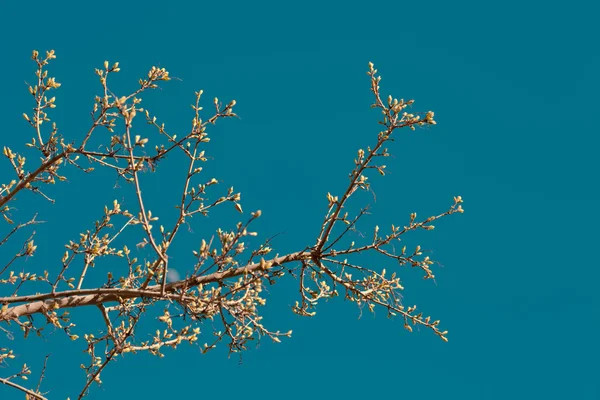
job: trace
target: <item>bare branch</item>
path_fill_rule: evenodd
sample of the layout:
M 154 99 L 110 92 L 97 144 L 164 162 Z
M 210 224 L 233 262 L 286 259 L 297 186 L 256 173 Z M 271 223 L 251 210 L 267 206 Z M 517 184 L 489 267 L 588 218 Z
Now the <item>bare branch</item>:
M 379 266 L 376 257 L 421 270 L 425 279 L 434 279 L 434 262 L 417 245 L 414 251 L 394 247 L 407 234 L 416 230 L 432 231 L 436 220 L 463 211 L 460 195 L 446 211 L 418 221 L 415 213 L 410 214 L 408 225 L 392 225 L 387 233 L 377 225 L 368 229 L 372 236 L 361 233 L 370 207 L 362 205 L 354 215 L 349 215 L 349 201 L 358 190 L 365 190 L 374 195 L 369 178 L 373 171 L 385 176 L 386 166 L 379 163 L 389 155 L 386 145 L 394 141 L 398 130 L 406 128 L 410 130 L 435 124 L 433 112 L 409 113 L 413 100 L 381 99 L 378 73 L 371 62 L 368 70 L 374 101 L 372 107 L 381 111 L 380 130 L 372 147 L 358 150 L 347 186 L 340 197 L 327 192 L 328 205 L 313 246 L 297 243 L 297 251 L 281 256 L 273 251 L 275 235 L 257 244 L 252 241 L 259 233 L 249 230 L 262 211 L 253 211 L 247 219 L 228 229 L 221 227 L 204 239 L 198 238 L 199 248 L 192 250 L 193 262 L 171 258 L 170 251 L 184 224 L 191 228 L 193 219 L 209 215 L 222 204 L 231 204 L 242 214 L 241 195 L 230 187 L 220 194 L 221 182 L 215 178 L 203 176 L 202 163 L 207 161 L 208 129 L 220 119 L 238 117 L 233 111 L 235 99 L 226 104 L 214 98 L 214 111 L 203 120 L 202 91 L 196 92 L 191 129 L 181 136 L 174 134 L 141 104 L 146 92 L 171 79 L 167 70 L 154 67 L 139 82 L 139 88 L 118 97 L 112 85 L 112 75 L 120 71 L 119 64 L 106 62 L 96 72 L 103 92 L 94 98 L 90 126 L 85 128 L 80 144 L 67 143 L 50 117 L 50 111 L 56 107 L 56 98 L 48 94 L 61 86 L 48 72 L 48 63 L 57 56 L 49 50 L 43 58 L 34 50 L 32 57 L 36 65 L 36 83 L 28 89 L 34 100 L 33 113 L 22 115 L 33 130 L 32 142 L 25 144 L 40 154 L 39 166 L 29 169 L 24 156 L 4 146 L 3 153 L 16 177 L 0 186 L 0 211 L 7 225 L 13 224 L 16 195 L 26 189 L 53 202 L 49 185 L 66 180 L 62 170 L 72 167 L 87 174 L 97 167 L 116 172 L 116 180 L 131 183 L 135 211 L 124 210 L 116 199 L 107 207 L 91 228 L 81 232 L 76 240 L 69 240 L 61 260 L 42 260 L 51 267 L 42 272 L 16 268 L 23 257 L 34 257 L 37 247 L 33 232 L 16 254 L 6 257 L 0 270 L 0 329 L 12 338 L 12 329 L 22 330 L 26 339 L 32 332 L 41 335 L 47 324 L 63 332 L 77 344 L 84 342 L 90 363 L 82 365 L 86 380 L 78 398 L 86 397 L 93 383 L 101 384 L 100 374 L 120 355 L 144 351 L 162 358 L 164 348 L 175 348 L 182 343 L 196 345 L 201 335 L 200 326 L 209 326 L 213 333 L 200 348 L 203 354 L 224 343 L 231 353 L 244 351 L 250 342 L 268 338 L 276 343 L 293 332 L 274 330 L 264 325 L 260 309 L 265 303 L 265 287 L 287 276 L 298 279 L 298 299 L 292 311 L 303 316 L 314 316 L 320 301 L 340 296 L 356 304 L 360 312 L 382 310 L 403 320 L 405 329 L 412 331 L 412 326 L 425 326 L 446 342 L 448 332 L 439 330 L 439 322 L 403 303 L 403 286 L 397 271 L 388 272 Z M 142 175 L 156 172 L 168 155 L 179 155 L 188 161 L 182 176 L 181 193 L 175 193 L 177 214 L 171 222 L 154 229 L 152 224 L 159 219 L 148 208 L 149 202 L 142 189 Z M 85 327 L 76 326 L 67 309 L 96 306 L 104 328 L 94 333 L 84 333 Z M 15 383 L 16 378 L 25 380 L 31 372 L 27 366 L 0 382 L 22 391 L 30 398 L 45 399 L 39 392 L 49 359 L 46 355 L 36 390 L 29 390 Z M 165 307 L 163 313 L 154 324 L 162 327 L 151 333 L 140 324 L 152 305 Z M 89 268 L 104 260 L 106 279 L 90 288 Z M 38 223 L 36 216 L 7 230 L 0 247 L 22 229 Z M 90 150 L 99 129 L 108 131 L 111 139 Z M 142 137 L 143 130 L 136 126 L 142 112 L 153 137 Z M 0 362 L 17 357 L 12 349 L 0 348 Z M 138 224 L 144 230 L 132 239 L 123 232 Z M 143 256 L 143 262 L 122 241 L 135 245 Z M 373 255 L 363 264 L 358 254 Z M 95 167 L 82 167 L 80 157 Z M 146 148 L 151 139 L 155 150 Z

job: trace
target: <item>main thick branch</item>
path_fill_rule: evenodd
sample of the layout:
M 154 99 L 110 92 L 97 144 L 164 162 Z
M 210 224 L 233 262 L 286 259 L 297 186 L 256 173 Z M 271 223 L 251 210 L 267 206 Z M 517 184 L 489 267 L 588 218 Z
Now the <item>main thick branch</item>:
M 59 292 L 42 294 L 0 298 L 0 304 L 26 303 L 8 308 L 0 312 L 0 321 L 12 320 L 25 316 L 43 312 L 54 309 L 69 308 L 96 305 L 123 299 L 140 298 L 144 297 L 151 298 L 173 299 L 180 298 L 179 294 L 173 293 L 178 289 L 195 287 L 201 284 L 216 282 L 248 273 L 266 270 L 275 266 L 297 261 L 311 259 L 311 252 L 295 252 L 285 256 L 277 257 L 265 262 L 249 264 L 245 266 L 201 276 L 194 276 L 190 278 L 167 284 L 165 294 L 161 296 L 161 285 L 150 286 L 145 289 L 125 288 L 103 288 L 80 290 L 71 290 Z

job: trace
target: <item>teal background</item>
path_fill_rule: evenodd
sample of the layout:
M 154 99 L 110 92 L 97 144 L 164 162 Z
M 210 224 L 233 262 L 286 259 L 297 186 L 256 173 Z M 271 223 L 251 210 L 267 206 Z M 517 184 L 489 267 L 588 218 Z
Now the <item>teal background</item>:
M 451 332 L 446 344 L 426 330 L 406 333 L 400 320 L 387 320 L 384 313 L 359 317 L 357 307 L 337 299 L 321 305 L 314 319 L 297 318 L 288 308 L 297 299 L 297 285 L 290 280 L 272 287 L 264 313 L 269 328 L 294 331 L 293 337 L 276 345 L 265 339 L 258 348 L 228 359 L 224 347 L 203 356 L 196 347 L 183 346 L 160 359 L 143 354 L 119 359 L 103 374 L 104 386 L 93 388 L 89 398 L 299 398 L 600 399 L 598 261 L 598 112 L 599 72 L 597 5 L 591 1 L 542 2 L 509 0 L 501 2 L 181 2 L 5 2 L 0 13 L 2 95 L 0 99 L 1 143 L 21 152 L 33 133 L 20 115 L 34 107 L 23 81 L 34 81 L 30 50 L 55 49 L 58 57 L 49 68 L 61 84 L 53 117 L 66 138 L 79 140 L 88 126 L 92 99 L 100 87 L 93 72 L 105 59 L 122 64 L 115 88 L 130 90 L 152 65 L 166 68 L 177 78 L 146 98 L 145 104 L 176 133 L 189 127 L 194 90 L 204 89 L 206 111 L 214 97 L 237 100 L 240 119 L 224 121 L 209 131 L 207 179 L 214 176 L 241 191 L 245 213 L 261 208 L 264 216 L 255 224 L 262 240 L 282 231 L 273 244 L 281 255 L 313 244 L 326 206 L 325 194 L 342 192 L 357 149 L 375 143 L 377 112 L 371 110 L 367 63 L 372 60 L 382 75 L 382 93 L 416 101 L 415 111 L 435 110 L 438 125 L 430 129 L 402 132 L 390 149 L 395 158 L 386 162 L 390 174 L 383 179 L 372 178 L 377 201 L 362 227 L 368 233 L 374 225 L 404 224 L 411 211 L 423 216 L 446 210 L 455 194 L 464 196 L 466 213 L 441 220 L 434 231 L 407 239 L 409 244 L 420 244 L 445 266 L 436 271 L 437 283 L 423 282 L 418 271 L 402 269 L 407 304 L 416 304 Z M 19 198 L 15 220 L 24 221 L 36 210 L 47 223 L 36 227 L 39 253 L 15 268 L 39 271 L 59 262 L 63 244 L 91 225 L 113 198 L 123 199 L 134 209 L 130 188 L 114 189 L 114 175 L 99 171 L 89 177 L 71 168 L 68 182 L 49 189 L 55 206 L 29 194 Z M 75 398 L 84 382 L 82 341 L 71 343 L 59 330 L 42 339 L 9 341 L 0 334 L 0 346 L 12 345 L 20 356 L 11 366 L 26 362 L 34 369 L 29 383 L 36 382 L 44 355 L 52 352 L 44 385 L 51 399 Z M 168 220 L 181 166 L 173 156 L 163 164 L 156 178 L 143 181 L 152 211 Z M 232 227 L 240 216 L 231 208 L 194 221 L 194 234 L 183 235 L 176 258 L 183 266 L 201 239 L 210 237 L 217 225 Z M 74 314 L 78 335 L 101 326 L 100 316 L 94 309 Z M 1 386 L 1 399 L 22 399 L 21 392 Z M 12 180 L 6 159 L 0 167 L 3 182 Z M 33 165 L 38 155 L 25 153 Z M 3 247 L 2 260 L 13 254 Z M 13 369 L 0 367 L 1 377 Z M 99 265 L 93 272 L 105 276 Z

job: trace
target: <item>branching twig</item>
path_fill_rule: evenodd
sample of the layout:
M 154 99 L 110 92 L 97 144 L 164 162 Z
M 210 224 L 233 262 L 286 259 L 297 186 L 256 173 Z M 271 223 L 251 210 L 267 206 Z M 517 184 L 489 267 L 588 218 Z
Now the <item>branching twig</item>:
M 386 104 L 381 98 L 377 71 L 371 63 L 368 72 L 374 97 L 373 107 L 381 111 L 381 129 L 373 146 L 358 150 L 349 183 L 340 197 L 327 193 L 328 207 L 313 246 L 299 245 L 300 250 L 282 256 L 272 253 L 273 237 L 256 246 L 250 238 L 258 234 L 250 230 L 251 223 L 261 216 L 260 209 L 230 230 L 219 228 L 209 241 L 202 239 L 191 263 L 187 264 L 178 255 L 176 268 L 189 274 L 178 279 L 169 251 L 182 227 L 196 217 L 209 215 L 215 207 L 231 202 L 241 214 L 240 194 L 231 187 L 222 195 L 212 196 L 220 181 L 212 177 L 196 182 L 203 169 L 197 165 L 207 160 L 204 146 L 210 139 L 206 130 L 220 119 L 234 117 L 235 100 L 225 104 L 214 98 L 214 113 L 202 121 L 201 90 L 196 93 L 191 130 L 179 137 L 171 132 L 140 104 L 145 91 L 157 88 L 160 82 L 171 80 L 165 68 L 152 67 L 133 92 L 119 98 L 108 85 L 108 76 L 121 71 L 117 63 L 95 70 L 103 90 L 94 100 L 90 126 L 79 144 L 67 144 L 54 123 L 49 131 L 42 129 L 50 123 L 49 110 L 56 106 L 55 98 L 47 95 L 61 85 L 48 75 L 47 65 L 56 55 L 50 50 L 44 59 L 34 50 L 37 84 L 28 88 L 35 101 L 33 114 L 23 116 L 35 132 L 29 146 L 41 152 L 40 165 L 27 172 L 24 157 L 5 147 L 3 152 L 17 177 L 0 187 L 0 211 L 8 224 L 13 224 L 11 203 L 24 188 L 51 200 L 41 187 L 67 179 L 58 172 L 71 166 L 88 173 L 93 169 L 78 165 L 80 155 L 94 166 L 107 168 L 117 173 L 117 179 L 132 183 L 136 212 L 124 211 L 117 200 L 104 208 L 104 215 L 76 241 L 68 241 L 65 253 L 52 274 L 14 270 L 20 258 L 34 256 L 37 247 L 31 236 L 16 255 L 6 258 L 0 273 L 0 324 L 12 329 L 14 325 L 26 335 L 43 332 L 40 319 L 63 331 L 75 342 L 82 342 L 67 309 L 96 305 L 106 328 L 96 335 L 87 332 L 83 335 L 91 361 L 82 367 L 86 374 L 86 382 L 79 395 L 80 399 L 87 395 L 93 382 L 101 383 L 100 374 L 119 355 L 144 351 L 160 356 L 164 347 L 176 347 L 183 342 L 194 344 L 201 336 L 200 327 L 205 319 L 214 321 L 212 334 L 200 349 L 205 353 L 224 340 L 232 353 L 245 350 L 249 341 L 269 338 L 276 342 L 292 333 L 272 330 L 263 325 L 260 307 L 266 303 L 264 285 L 276 283 L 284 275 L 299 279 L 299 298 L 292 311 L 304 316 L 314 316 L 319 302 L 340 295 L 357 304 L 362 314 L 363 308 L 385 310 L 389 316 L 399 315 L 408 331 L 413 324 L 427 327 L 447 342 L 447 332 L 439 329 L 439 322 L 415 312 L 416 306 L 404 307 L 401 292 L 404 288 L 397 273 L 359 263 L 357 255 L 368 253 L 422 270 L 426 279 L 434 279 L 431 267 L 435 262 L 423 254 L 419 245 L 413 252 L 393 247 L 405 234 L 419 229 L 432 230 L 437 219 L 463 211 L 459 195 L 447 211 L 418 221 L 414 212 L 406 226 L 391 225 L 390 232 L 384 235 L 376 225 L 371 239 L 367 239 L 358 228 L 370 208 L 364 206 L 352 217 L 347 210 L 350 199 L 359 189 L 373 193 L 368 179 L 373 170 L 385 176 L 385 167 L 378 162 L 389 155 L 386 144 L 393 141 L 397 130 L 436 124 L 433 112 L 413 114 L 406 111 L 414 102 L 388 98 Z M 155 172 L 165 157 L 177 153 L 188 159 L 182 190 L 176 197 L 178 213 L 169 231 L 161 224 L 159 234 L 151 224 L 158 219 L 148 210 L 141 183 L 141 173 Z M 115 239 L 133 225 L 142 225 L 143 235 L 136 247 L 142 249 L 149 244 L 150 252 L 142 263 L 127 246 L 114 247 Z M 164 314 L 157 318 L 162 327 L 148 340 L 138 332 L 138 324 L 147 313 L 147 305 L 165 305 Z M 82 288 L 89 268 L 109 256 L 114 260 L 123 260 L 123 268 L 116 262 L 111 263 L 104 283 L 88 289 Z M 143 113 L 147 123 L 159 138 L 151 155 L 145 147 L 150 139 L 138 135 L 132 124 L 138 113 Z M 25 392 L 29 397 L 45 399 L 39 392 L 46 371 L 47 355 L 35 392 L 11 381 L 30 373 L 28 367 L 0 382 Z M 87 148 L 97 129 L 104 129 L 111 133 L 110 141 L 95 149 Z M 20 229 L 39 222 L 35 216 L 29 221 L 15 226 L 0 242 L 1 247 Z M 1 348 L 0 361 L 16 357 L 12 350 Z M 117 233 L 112 232 L 114 218 L 127 218 Z M 43 293 L 30 282 L 43 281 L 51 287 Z M 70 267 L 82 257 L 83 269 L 76 272 Z M 343 241 L 357 231 L 359 243 Z M 169 271 L 175 277 L 166 282 Z M 248 238 L 254 250 L 248 251 Z M 71 288 L 63 291 L 63 283 Z

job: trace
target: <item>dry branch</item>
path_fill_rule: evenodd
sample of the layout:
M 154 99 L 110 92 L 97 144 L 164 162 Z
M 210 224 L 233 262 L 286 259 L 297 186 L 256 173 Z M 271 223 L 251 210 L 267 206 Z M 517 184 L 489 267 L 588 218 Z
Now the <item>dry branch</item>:
M 161 357 L 163 347 L 176 347 L 184 342 L 195 344 L 201 337 L 200 327 L 207 318 L 220 325 L 201 348 L 205 353 L 224 340 L 232 353 L 244 350 L 249 341 L 267 337 L 278 343 L 281 336 L 289 337 L 292 333 L 271 330 L 263 325 L 259 307 L 265 304 L 263 285 L 290 276 L 297 278 L 299 298 L 292 310 L 301 316 L 314 316 L 320 300 L 342 295 L 362 308 L 385 310 L 388 315 L 403 318 L 405 329 L 412 331 L 411 325 L 425 326 L 447 342 L 447 331 L 439 330 L 439 322 L 402 304 L 402 285 L 398 273 L 356 263 L 355 255 L 365 253 L 394 260 L 398 265 L 421 269 L 425 279 L 434 279 L 433 260 L 423 254 L 419 245 L 412 251 L 394 249 L 405 234 L 418 229 L 434 230 L 434 221 L 455 213 L 462 213 L 462 198 L 458 195 L 447 210 L 419 221 L 413 212 L 405 225 L 393 225 L 385 235 L 375 225 L 372 237 L 359 244 L 348 241 L 368 211 L 368 205 L 350 217 L 347 204 L 358 190 L 372 191 L 368 175 L 373 171 L 385 176 L 386 166 L 378 162 L 390 154 L 386 146 L 400 130 L 435 125 L 434 112 L 408 113 L 413 101 L 380 98 L 380 78 L 371 62 L 368 70 L 374 101 L 372 107 L 381 111 L 380 130 L 373 145 L 358 151 L 348 185 L 340 197 L 327 193 L 328 207 L 314 245 L 299 244 L 297 252 L 273 257 L 270 238 L 250 252 L 243 241 L 258 234 L 249 229 L 262 212 L 252 212 L 245 223 L 240 222 L 231 230 L 218 229 L 214 238 L 202 241 L 192 266 L 179 266 L 170 261 L 169 251 L 181 228 L 194 215 L 206 216 L 216 207 L 230 203 L 242 214 L 241 195 L 230 188 L 220 194 L 213 194 L 220 187 L 217 178 L 202 177 L 209 126 L 223 119 L 234 117 L 235 99 L 224 105 L 215 97 L 214 112 L 206 120 L 202 120 L 201 91 L 196 93 L 191 129 L 181 137 L 170 133 L 151 112 L 141 106 L 143 94 L 171 78 L 167 70 L 153 67 L 139 82 L 139 88 L 128 95 L 118 97 L 108 85 L 109 78 L 120 71 L 119 64 L 105 62 L 96 72 L 103 94 L 94 98 L 91 125 L 78 145 L 63 138 L 54 123 L 49 130 L 44 129 L 50 122 L 49 111 L 56 107 L 56 98 L 48 96 L 61 85 L 47 73 L 48 64 L 56 55 L 50 50 L 43 58 L 34 50 L 32 58 L 36 64 L 37 84 L 28 88 L 36 104 L 32 113 L 22 115 L 35 132 L 29 146 L 41 155 L 40 165 L 28 171 L 25 157 L 4 146 L 3 153 L 10 163 L 16 176 L 0 187 L 0 211 L 10 227 L 18 194 L 27 189 L 53 202 L 45 191 L 49 184 L 67 179 L 61 173 L 68 165 L 89 173 L 80 163 L 84 158 L 98 167 L 114 170 L 119 179 L 129 183 L 136 200 L 136 211 L 123 210 L 117 200 L 104 208 L 101 218 L 75 241 L 68 241 L 63 258 L 55 261 L 57 273 L 45 271 L 14 272 L 20 258 L 35 256 L 34 233 L 24 242 L 21 251 L 8 258 L 0 271 L 0 327 L 8 334 L 14 329 L 42 334 L 43 325 L 52 324 L 78 343 L 84 342 L 90 361 L 82 366 L 86 378 L 78 398 L 85 397 L 94 383 L 101 383 L 101 371 L 122 354 L 146 351 Z M 140 175 L 155 172 L 166 156 L 175 153 L 188 160 L 187 168 L 182 173 L 182 191 L 177 204 L 178 215 L 169 228 L 152 226 L 158 219 L 145 205 Z M 97 306 L 106 329 L 98 336 L 82 332 L 71 319 L 67 309 Z M 112 247 L 116 238 L 136 224 L 144 229 L 137 248 L 150 247 L 150 258 L 141 264 L 128 247 Z M 164 312 L 158 319 L 161 327 L 146 341 L 138 330 L 138 322 L 146 316 L 148 305 L 164 305 Z M 4 384 L 22 391 L 32 398 L 44 399 L 40 389 L 46 366 L 46 358 L 37 389 L 31 390 L 13 382 L 18 378 L 25 379 L 30 370 L 25 364 L 20 372 L 0 380 Z M 104 285 L 89 287 L 87 272 L 99 259 L 113 259 Z M 144 147 L 151 141 L 136 127 L 142 118 L 156 132 L 154 154 Z M 39 223 L 35 216 L 7 231 L 0 245 L 6 245 L 16 232 Z M 99 129 L 111 133 L 110 142 L 90 150 L 89 143 Z M 166 276 L 177 267 L 194 271 L 186 277 L 168 283 Z M 0 362 L 7 363 L 16 357 L 11 349 L 0 348 Z M 31 292 L 31 281 L 48 285 L 45 293 Z M 43 315 L 46 322 L 34 321 L 33 315 Z M 114 220 L 125 221 L 115 231 Z M 74 268 L 77 261 L 83 262 L 83 268 Z

